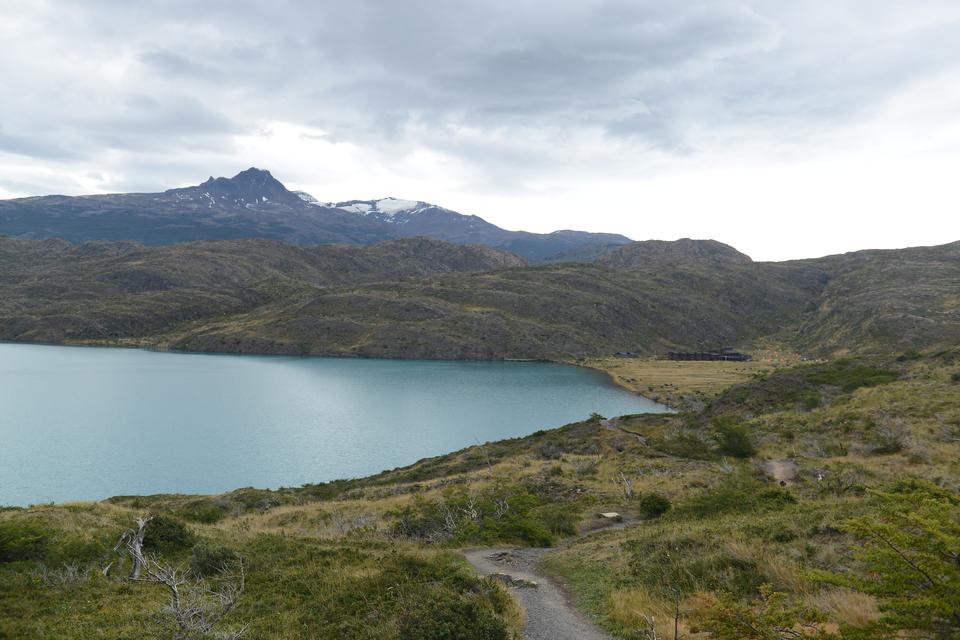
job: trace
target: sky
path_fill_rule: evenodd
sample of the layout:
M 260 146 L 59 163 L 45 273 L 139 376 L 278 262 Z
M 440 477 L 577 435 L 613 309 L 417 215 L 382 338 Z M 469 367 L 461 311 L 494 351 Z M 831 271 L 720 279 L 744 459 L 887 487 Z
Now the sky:
M 690 0 L 480 0 L 222 1 L 0 0 L 0 197 L 165 190 L 256 166 L 324 201 L 393 197 L 429 201 L 510 228 L 542 232 L 568 228 L 622 233 L 634 239 L 714 238 L 763 261 L 810 257 L 861 249 L 940 244 L 960 239 L 960 2 L 953 0 Z

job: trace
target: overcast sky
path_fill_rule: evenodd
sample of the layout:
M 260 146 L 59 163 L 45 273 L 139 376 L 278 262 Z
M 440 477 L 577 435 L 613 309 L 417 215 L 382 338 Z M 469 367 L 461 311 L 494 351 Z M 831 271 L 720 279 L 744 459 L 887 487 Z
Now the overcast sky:
M 514 229 L 547 231 L 564 228 L 619 232 L 636 239 L 716 238 L 762 260 L 806 257 L 859 249 L 960 241 L 960 3 L 956 0 L 758 0 L 737 2 L 658 0 L 470 0 L 216 1 L 0 0 L 0 197 L 156 190 L 199 183 L 210 175 L 232 175 L 251 165 L 268 169 L 289 187 L 308 191 L 323 201 L 390 196 L 429 201 Z

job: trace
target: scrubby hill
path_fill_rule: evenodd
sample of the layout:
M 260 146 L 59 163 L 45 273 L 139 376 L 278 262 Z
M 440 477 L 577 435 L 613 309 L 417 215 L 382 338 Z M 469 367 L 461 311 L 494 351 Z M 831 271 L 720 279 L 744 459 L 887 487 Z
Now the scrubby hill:
M 873 350 L 918 348 L 932 344 L 955 344 L 960 342 L 960 241 L 945 245 L 881 251 L 863 251 L 811 260 L 798 261 L 788 264 L 813 266 L 827 274 L 828 280 L 813 312 L 802 322 L 796 343 L 800 348 L 820 353 L 841 352 L 845 350 Z
M 720 242 L 690 240 L 632 244 L 589 264 L 565 263 L 530 267 L 515 255 L 490 248 L 414 238 L 372 245 L 303 247 L 263 240 L 224 241 L 153 247 L 131 243 L 0 240 L 0 340 L 142 345 L 198 351 L 466 359 L 528 358 L 557 360 L 606 355 L 622 351 L 651 355 L 670 349 L 692 349 L 751 344 L 768 337 L 808 355 L 895 352 L 960 341 L 960 245 L 863 253 L 784 263 L 757 263 Z
M 7 340 L 120 342 L 206 351 L 483 359 L 516 358 L 559 359 L 619 350 L 654 352 L 670 346 L 695 346 L 700 342 L 737 343 L 774 332 L 809 306 L 819 286 L 819 274 L 802 267 L 735 265 L 718 270 L 695 264 L 671 269 L 619 269 L 567 264 L 525 269 L 520 258 L 497 250 L 411 238 L 368 247 L 296 247 L 260 240 L 202 243 L 150 248 L 130 243 L 70 245 L 62 241 L 5 241 L 0 244 L 0 258 L 6 266 L 0 305 L 0 337 Z
M 523 266 L 526 262 L 513 254 L 480 246 L 458 245 L 420 238 L 391 241 L 368 247 L 330 245 L 304 248 L 265 239 L 194 243 L 149 248 L 135 243 L 94 242 L 74 245 L 62 240 L 29 241 L 0 238 L 0 291 L 0 339 L 51 342 L 137 338 L 147 339 L 185 324 L 237 314 L 303 292 L 364 282 L 393 281 L 439 273 L 485 271 Z

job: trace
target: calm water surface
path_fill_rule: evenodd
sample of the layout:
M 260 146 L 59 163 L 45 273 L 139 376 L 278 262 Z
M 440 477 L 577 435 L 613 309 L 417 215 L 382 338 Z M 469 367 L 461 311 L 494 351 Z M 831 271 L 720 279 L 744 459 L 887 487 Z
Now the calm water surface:
M 523 435 L 588 417 L 593 412 L 611 415 L 665 410 L 662 406 L 614 387 L 602 374 L 573 367 L 535 363 L 479 363 L 171 354 L 133 350 L 0 344 L 0 505 L 24 505 L 38 502 L 100 499 L 114 495 L 177 492 L 209 494 L 245 486 L 277 487 L 366 475 L 483 442 Z

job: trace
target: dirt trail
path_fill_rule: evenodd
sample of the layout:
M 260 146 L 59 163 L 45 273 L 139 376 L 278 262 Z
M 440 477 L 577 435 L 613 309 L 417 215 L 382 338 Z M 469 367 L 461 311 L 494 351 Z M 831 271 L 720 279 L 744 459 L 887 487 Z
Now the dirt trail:
M 537 569 L 538 562 L 553 550 L 538 548 L 481 548 L 463 552 L 466 558 L 479 574 L 495 577 L 505 583 L 523 607 L 525 613 L 524 640 L 612 640 L 612 636 L 603 631 L 572 606 L 568 595 L 563 588 Z M 613 528 L 622 528 L 622 523 L 592 531 L 576 539 Z

